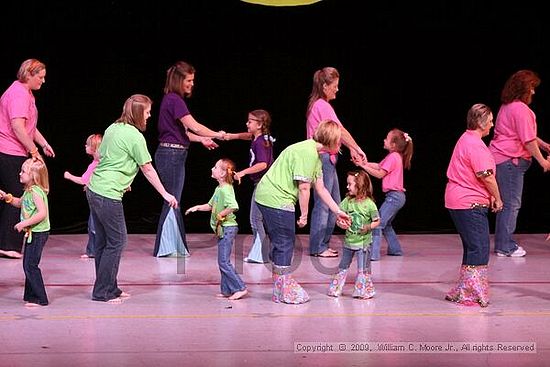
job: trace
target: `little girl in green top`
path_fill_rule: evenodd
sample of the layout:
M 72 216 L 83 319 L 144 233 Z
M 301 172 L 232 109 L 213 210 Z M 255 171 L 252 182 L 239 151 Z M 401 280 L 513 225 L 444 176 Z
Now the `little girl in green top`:
M 39 264 L 44 246 L 48 238 L 50 229 L 47 194 L 49 190 L 48 173 L 45 163 L 40 158 L 29 158 L 23 163 L 20 174 L 20 181 L 24 186 L 24 192 L 21 198 L 14 197 L 10 194 L 0 190 L 0 196 L 5 202 L 21 209 L 21 221 L 16 224 L 14 228 L 19 232 L 25 231 L 25 242 L 23 260 L 23 267 L 26 279 L 25 280 L 24 300 L 28 303 L 24 306 L 44 306 L 49 304 Z
M 351 217 L 351 221 L 338 220 L 336 225 L 346 230 L 342 257 L 339 266 L 339 273 L 333 274 L 327 295 L 337 297 L 341 295 L 346 280 L 346 276 L 354 256 L 357 255 L 357 273 L 354 290 L 352 296 L 356 298 L 368 299 L 374 296 L 375 292 L 371 277 L 370 258 L 370 248 L 372 241 L 372 229 L 379 225 L 380 221 L 379 214 L 373 198 L 371 180 L 364 170 L 348 172 L 347 177 L 347 185 L 348 193 L 341 203 L 340 208 Z
M 218 181 L 218 185 L 208 203 L 200 205 L 196 205 L 186 210 L 185 214 L 198 211 L 210 211 L 211 215 L 210 224 L 218 239 L 218 263 L 221 276 L 221 280 L 220 284 L 222 297 L 227 297 L 231 300 L 236 300 L 245 296 L 248 292 L 245 284 L 236 272 L 234 267 L 230 261 L 232 247 L 238 231 L 238 226 L 234 212 L 238 210 L 238 204 L 235 197 L 233 186 L 233 179 L 235 172 L 235 166 L 234 162 L 228 159 L 219 159 L 212 169 L 212 178 Z

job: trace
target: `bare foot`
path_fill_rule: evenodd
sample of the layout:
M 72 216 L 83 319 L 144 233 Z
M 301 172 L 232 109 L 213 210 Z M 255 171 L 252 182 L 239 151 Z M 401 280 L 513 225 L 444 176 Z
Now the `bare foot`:
M 131 297 L 131 294 L 123 291 L 122 292 L 119 296 L 119 298 L 127 298 Z
M 230 297 L 221 293 L 217 293 L 219 294 L 216 294 L 216 298 L 225 298 L 223 299 Z
M 119 297 L 106 301 L 106 303 L 111 304 L 121 304 L 123 303 L 123 299 Z
M 83 254 L 79 256 L 81 257 L 79 258 L 86 259 L 87 259 L 91 257 L 86 254 Z
M 244 291 L 240 291 L 236 292 L 227 299 L 231 300 L 236 300 L 240 299 L 248 294 L 248 290 L 246 289 L 242 290 Z
M 5 256 L 9 258 L 18 259 L 22 258 L 23 256 L 20 252 L 14 251 L 8 251 L 0 250 L 0 254 Z
M 25 307 L 33 308 L 36 307 L 40 307 L 41 305 L 37 303 L 30 302 L 26 302 L 28 303 L 25 303 Z

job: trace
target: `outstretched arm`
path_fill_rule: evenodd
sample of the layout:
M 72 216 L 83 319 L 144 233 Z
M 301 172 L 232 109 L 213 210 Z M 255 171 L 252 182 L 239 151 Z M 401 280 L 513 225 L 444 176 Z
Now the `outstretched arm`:
M 215 138 L 223 140 L 225 132 L 221 131 L 216 132 L 212 130 L 200 123 L 195 120 L 191 114 L 188 114 L 181 118 L 180 120 L 187 130 L 199 136 L 206 137 Z

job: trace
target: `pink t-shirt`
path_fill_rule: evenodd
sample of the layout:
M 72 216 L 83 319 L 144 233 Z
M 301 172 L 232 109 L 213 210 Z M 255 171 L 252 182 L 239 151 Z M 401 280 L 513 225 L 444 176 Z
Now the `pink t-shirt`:
M 490 194 L 480 178 L 476 177 L 476 173 L 491 169 L 495 174 L 496 166 L 495 161 L 490 151 L 483 141 L 478 133 L 474 130 L 468 130 L 462 134 L 456 144 L 447 170 L 447 176 L 448 180 L 445 192 L 445 207 L 449 209 L 469 209 L 475 203 L 486 205 L 490 204 Z
M 529 160 L 531 159 L 531 155 L 525 147 L 525 143 L 535 140 L 537 137 L 537 128 L 536 117 L 533 111 L 524 103 L 520 101 L 515 101 L 511 103 L 502 105 L 498 113 L 494 130 L 494 137 L 490 143 L 489 148 L 493 155 L 497 165 L 507 160 L 512 159 L 523 158 Z
M 313 138 L 315 131 L 320 123 L 325 120 L 333 120 L 341 126 L 342 125 L 335 112 L 332 106 L 325 99 L 319 99 L 315 101 L 307 117 L 307 122 L 306 127 L 307 131 L 307 139 Z
M 83 184 L 86 185 L 88 184 L 92 174 L 99 162 L 99 160 L 95 160 L 95 158 L 89 165 L 86 171 L 85 171 L 81 177 Z
M 398 191 L 405 192 L 403 181 L 403 163 L 402 156 L 397 152 L 391 152 L 381 161 L 379 165 L 381 169 L 385 170 L 387 173 L 382 179 L 382 188 L 383 192 L 394 191 Z
M 26 119 L 25 127 L 30 138 L 34 140 L 37 123 L 38 115 L 37 109 L 35 103 L 35 99 L 31 91 L 22 83 L 18 81 L 14 81 L 10 87 L 6 90 L 0 99 L 0 152 L 10 155 L 23 156 L 27 156 L 27 151 L 23 144 L 20 143 L 13 130 L 11 123 L 14 118 L 22 118 Z

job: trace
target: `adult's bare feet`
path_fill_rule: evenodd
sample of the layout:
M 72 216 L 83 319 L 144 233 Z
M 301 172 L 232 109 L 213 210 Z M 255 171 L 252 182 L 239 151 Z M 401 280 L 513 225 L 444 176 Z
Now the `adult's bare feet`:
M 235 292 L 235 293 L 228 298 L 230 300 L 237 300 L 242 298 L 248 294 L 248 290 L 247 289 L 243 289 L 245 290 Z

